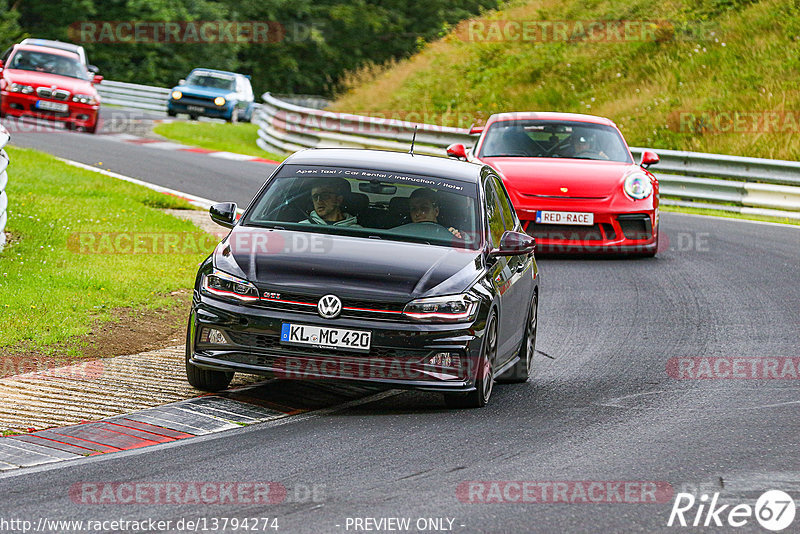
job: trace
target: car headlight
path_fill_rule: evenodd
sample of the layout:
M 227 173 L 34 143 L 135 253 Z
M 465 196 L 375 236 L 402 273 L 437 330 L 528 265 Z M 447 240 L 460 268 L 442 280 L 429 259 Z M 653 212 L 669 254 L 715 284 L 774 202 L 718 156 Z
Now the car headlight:
M 181 91 L 177 90 L 173 90 L 175 91 L 172 91 L 171 96 L 174 100 L 179 100 L 181 99 L 183 95 Z
M 220 96 L 221 97 L 216 97 L 214 100 L 214 104 L 218 106 L 222 106 L 225 105 L 226 101 L 225 98 Z
M 640 172 L 634 172 L 626 177 L 624 183 L 624 191 L 630 198 L 638 200 L 644 199 L 651 195 L 653 191 L 652 185 L 648 176 Z
M 452 322 L 463 321 L 473 319 L 478 309 L 478 300 L 473 296 L 466 294 L 416 299 L 408 303 L 403 310 L 404 315 L 413 319 L 421 321 Z
M 15 83 L 8 84 L 8 90 L 11 92 L 18 92 L 24 94 L 29 94 L 33 93 L 34 89 L 32 86 L 19 84 Z
M 84 104 L 93 105 L 97 104 L 97 100 L 93 95 L 83 94 L 75 94 L 72 98 L 73 102 Z
M 246 280 L 231 275 L 215 268 L 212 273 L 204 275 L 202 281 L 202 290 L 206 293 L 221 298 L 243 302 L 253 302 L 259 300 L 259 296 L 258 290 L 253 284 Z

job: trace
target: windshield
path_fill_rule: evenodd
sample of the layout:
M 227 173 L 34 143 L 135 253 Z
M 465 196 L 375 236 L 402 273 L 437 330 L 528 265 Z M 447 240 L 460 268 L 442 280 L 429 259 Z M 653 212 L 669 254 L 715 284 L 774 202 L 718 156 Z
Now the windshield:
M 571 121 L 514 120 L 495 122 L 488 128 L 479 157 L 532 157 L 607 160 L 628 163 L 632 163 L 626 144 L 615 128 L 605 125 Z
M 84 68 L 79 61 L 77 57 L 71 57 L 43 52 L 27 50 L 18 50 L 12 57 L 8 65 L 8 69 L 14 69 L 41 72 L 57 75 L 85 80 L 89 80 L 88 72 Z
M 276 227 L 310 232 L 346 235 L 398 241 L 418 242 L 460 248 L 477 249 L 481 242 L 476 198 L 477 185 L 438 177 L 403 174 L 371 169 L 316 166 L 285 165 L 249 209 L 242 224 L 246 225 Z
M 192 72 L 186 80 L 186 85 L 192 85 L 227 90 L 234 90 L 234 84 L 235 80 L 233 76 L 223 74 L 207 72 Z

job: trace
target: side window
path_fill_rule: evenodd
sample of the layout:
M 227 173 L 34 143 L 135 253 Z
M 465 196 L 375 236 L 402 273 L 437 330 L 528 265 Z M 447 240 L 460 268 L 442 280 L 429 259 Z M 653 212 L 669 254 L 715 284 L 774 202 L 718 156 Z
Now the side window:
M 502 235 L 505 229 L 501 213 L 502 209 L 499 203 L 498 196 L 493 183 L 491 179 L 484 180 L 486 210 L 489 227 L 489 232 L 493 249 L 499 246 Z
M 507 192 L 504 187 L 501 180 L 496 176 L 492 176 L 491 180 L 494 184 L 497 191 L 497 195 L 499 200 L 506 230 L 515 230 L 517 220 L 509 198 Z

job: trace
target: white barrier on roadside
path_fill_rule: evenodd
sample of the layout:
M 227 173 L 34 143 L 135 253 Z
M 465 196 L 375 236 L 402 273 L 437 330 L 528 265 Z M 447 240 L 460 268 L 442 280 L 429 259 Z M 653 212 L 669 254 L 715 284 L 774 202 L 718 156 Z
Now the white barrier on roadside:
M 9 162 L 9 157 L 5 150 L 6 145 L 10 139 L 10 135 L 4 127 L 0 124 L 0 251 L 4 246 L 6 241 L 5 230 L 7 219 L 8 196 L 5 190 L 8 180 L 7 169 Z
M 137 84 L 106 80 L 95 86 L 101 98 L 101 103 L 122 106 L 129 108 L 166 112 L 170 89 Z

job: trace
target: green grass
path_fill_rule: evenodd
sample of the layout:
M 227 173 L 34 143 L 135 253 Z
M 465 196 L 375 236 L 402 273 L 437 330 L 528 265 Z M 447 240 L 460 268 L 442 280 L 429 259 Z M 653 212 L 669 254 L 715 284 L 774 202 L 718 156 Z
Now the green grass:
M 479 42 L 468 35 L 469 20 L 407 60 L 383 67 L 371 67 L 350 76 L 348 88 L 332 106 L 332 110 L 403 117 L 412 111 L 430 119 L 423 121 L 466 127 L 473 121 L 480 123 L 492 113 L 514 111 L 556 111 L 586 113 L 609 117 L 619 125 L 630 145 L 792 160 L 800 159 L 800 5 L 791 0 L 670 0 L 654 3 L 647 0 L 511 0 L 503 11 L 489 13 L 481 19 L 487 29 L 493 21 L 653 21 L 656 39 L 601 42 L 584 39 L 568 40 Z M 774 125 L 762 120 L 755 127 L 737 126 L 736 131 L 725 133 L 726 122 L 707 128 L 693 121 L 682 121 L 683 113 L 774 112 L 784 113 Z
M 661 204 L 660 207 L 661 211 L 670 212 L 675 212 L 711 216 L 738 219 L 742 219 L 766 222 L 794 225 L 800 225 L 800 220 L 781 217 L 774 217 L 749 214 L 745 214 L 733 212 L 703 208 L 682 207 L 676 206 L 669 206 Z
M 114 233 L 118 232 L 153 233 L 183 236 L 206 237 L 192 224 L 164 213 L 159 208 L 190 208 L 186 201 L 95 173 L 70 166 L 40 152 L 12 147 L 8 149 L 10 161 L 7 191 L 9 198 L 7 230 L 10 234 L 10 242 L 0 254 L 0 347 L 24 347 L 29 350 L 41 349 L 87 333 L 95 323 L 112 320 L 112 311 L 123 307 L 135 310 L 168 308 L 176 303 L 169 295 L 171 291 L 192 287 L 198 264 L 211 251 L 205 247 L 193 247 L 185 240 L 180 247 L 190 253 L 113 253 L 98 246 L 80 248 L 82 232 Z M 122 251 L 129 242 L 123 239 L 118 242 Z
M 153 131 L 157 134 L 180 143 L 208 149 L 249 155 L 278 161 L 282 161 L 284 157 L 264 151 L 256 144 L 258 126 L 251 123 L 239 123 L 235 124 L 192 121 L 190 122 L 176 121 L 169 123 L 163 123 L 156 126 Z

